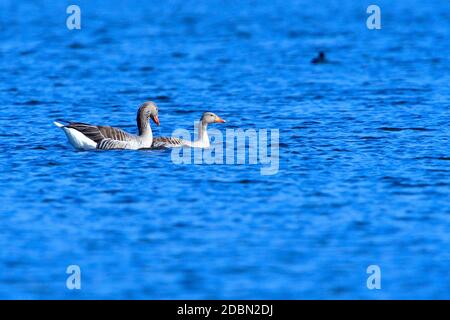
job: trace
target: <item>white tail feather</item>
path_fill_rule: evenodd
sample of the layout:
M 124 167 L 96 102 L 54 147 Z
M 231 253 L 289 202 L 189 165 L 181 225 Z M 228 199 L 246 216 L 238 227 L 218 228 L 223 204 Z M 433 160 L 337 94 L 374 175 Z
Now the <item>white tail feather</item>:
M 64 125 L 59 122 L 55 121 L 54 120 L 54 125 L 62 129 L 65 133 L 69 141 L 76 149 L 83 150 L 87 150 L 96 149 L 97 143 L 90 139 L 80 132 L 74 129 L 65 127 Z

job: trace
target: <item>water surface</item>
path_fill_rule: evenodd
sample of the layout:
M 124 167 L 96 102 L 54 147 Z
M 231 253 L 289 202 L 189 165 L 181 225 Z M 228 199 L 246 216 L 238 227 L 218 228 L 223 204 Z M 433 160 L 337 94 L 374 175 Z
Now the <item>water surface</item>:
M 82 14 L 81 30 L 67 30 L 65 9 L 73 2 L 3 1 L 0 7 L 0 103 L 0 169 L 0 298 L 115 298 L 148 299 L 247 298 L 292 299 L 367 298 L 450 298 L 450 266 L 449 145 L 450 6 L 448 1 L 377 1 L 382 11 L 382 30 L 366 29 L 368 1 L 169 1 L 161 2 L 115 1 L 78 1 Z M 76 152 L 67 142 L 64 134 L 51 123 L 58 118 L 113 125 L 135 133 L 135 113 L 139 104 L 150 99 L 159 104 L 161 127 L 154 129 L 155 135 L 170 135 L 175 128 L 191 129 L 203 111 L 213 111 L 228 121 L 213 128 L 223 131 L 233 128 L 280 129 L 280 170 L 275 176 L 261 176 L 259 165 L 175 165 L 169 151 L 107 152 Z M 66 268 L 73 263 L 82 269 L 82 290 L 66 290 Z M 382 268 L 382 290 L 368 290 L 366 268 L 374 263 Z M 310 61 L 320 49 L 326 52 L 331 63 L 311 66 Z

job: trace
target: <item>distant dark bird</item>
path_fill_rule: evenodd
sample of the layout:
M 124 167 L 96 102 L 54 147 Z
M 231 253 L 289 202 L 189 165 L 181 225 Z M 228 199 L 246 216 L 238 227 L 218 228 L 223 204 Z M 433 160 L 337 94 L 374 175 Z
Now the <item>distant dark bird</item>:
M 320 51 L 318 55 L 319 56 L 317 56 L 311 60 L 311 63 L 314 64 L 326 63 L 327 61 L 325 57 L 325 53 L 322 51 Z

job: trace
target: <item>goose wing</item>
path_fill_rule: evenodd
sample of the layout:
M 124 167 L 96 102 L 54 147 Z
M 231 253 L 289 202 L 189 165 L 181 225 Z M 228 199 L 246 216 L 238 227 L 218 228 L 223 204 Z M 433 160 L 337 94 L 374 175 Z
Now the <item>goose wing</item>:
M 179 138 L 173 137 L 155 137 L 153 140 L 152 148 L 165 148 L 178 147 L 189 146 L 189 142 L 185 140 Z
M 108 138 L 101 140 L 97 145 L 97 149 L 107 150 L 120 149 L 127 149 L 129 146 L 129 142 L 127 141 L 116 140 Z
M 92 125 L 84 123 L 70 123 L 65 127 L 74 129 L 80 132 L 87 137 L 97 143 L 97 149 L 121 149 L 125 148 L 128 142 L 132 141 L 135 137 L 120 129 L 108 126 L 100 126 Z

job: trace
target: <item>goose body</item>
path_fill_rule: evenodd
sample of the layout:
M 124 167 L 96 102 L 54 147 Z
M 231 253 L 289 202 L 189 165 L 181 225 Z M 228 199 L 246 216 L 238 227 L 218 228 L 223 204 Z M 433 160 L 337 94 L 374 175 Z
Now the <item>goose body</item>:
M 137 123 L 139 134 L 135 135 L 126 132 L 118 128 L 107 126 L 101 126 L 78 122 L 69 122 L 65 124 L 55 121 L 54 124 L 65 132 L 69 142 L 77 149 L 82 150 L 103 149 L 101 150 L 124 149 L 135 150 L 145 148 L 150 148 L 153 143 L 153 136 L 149 121 L 150 117 L 159 126 L 158 111 L 156 105 L 152 102 L 145 102 L 139 109 L 137 115 Z
M 153 141 L 152 149 L 153 148 L 165 148 L 184 147 L 191 147 L 192 143 L 189 141 L 182 139 L 174 137 L 155 137 Z
M 198 139 L 194 141 L 190 141 L 174 137 L 154 137 L 152 148 L 167 148 L 182 147 L 205 148 L 210 148 L 210 143 L 209 138 L 207 132 L 207 128 L 208 124 L 213 123 L 224 123 L 225 121 L 218 116 L 211 112 L 205 112 L 202 116 L 199 124 L 198 131 Z

